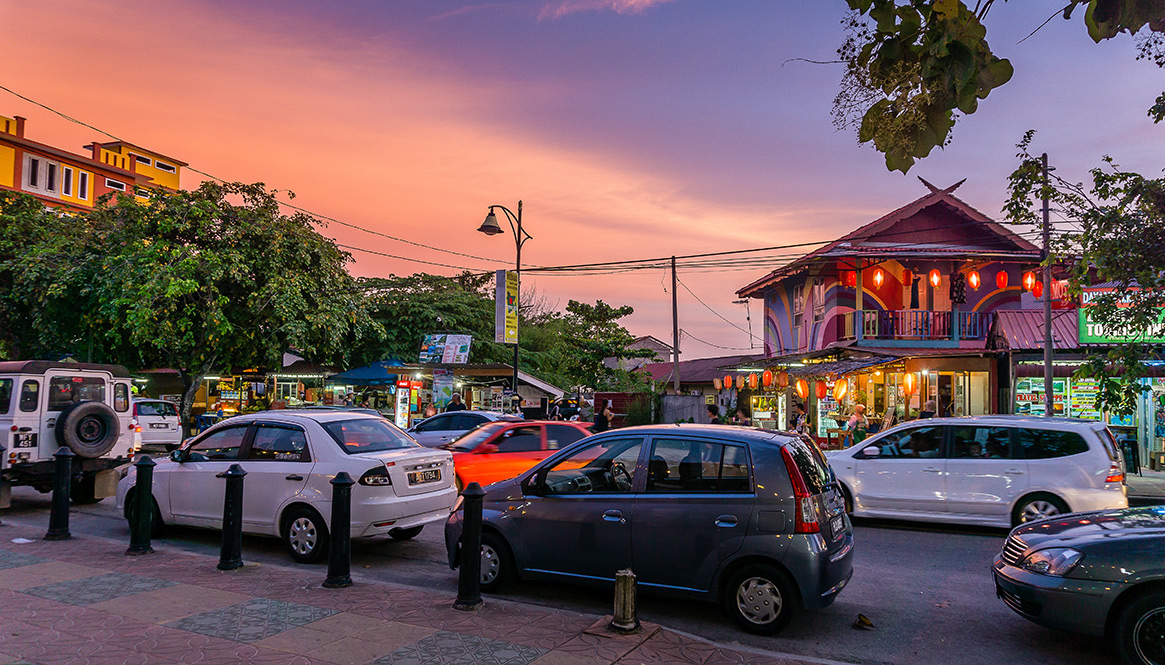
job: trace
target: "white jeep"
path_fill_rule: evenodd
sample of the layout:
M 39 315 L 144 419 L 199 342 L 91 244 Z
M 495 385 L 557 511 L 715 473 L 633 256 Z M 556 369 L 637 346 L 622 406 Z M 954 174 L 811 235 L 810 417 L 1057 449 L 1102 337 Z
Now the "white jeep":
M 73 452 L 71 498 L 78 503 L 94 503 L 115 494 L 120 473 L 116 468 L 132 460 L 134 427 L 131 410 L 131 379 L 124 366 L 30 360 L 0 362 L 0 508 L 8 505 L 11 486 L 30 486 L 42 492 L 52 491 L 55 462 L 54 455 L 63 445 Z

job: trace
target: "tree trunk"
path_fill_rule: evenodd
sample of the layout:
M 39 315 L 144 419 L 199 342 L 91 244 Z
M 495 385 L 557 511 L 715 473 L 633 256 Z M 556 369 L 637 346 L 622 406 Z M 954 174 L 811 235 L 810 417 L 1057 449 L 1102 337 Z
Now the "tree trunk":
M 184 370 L 178 370 L 183 383 L 184 390 L 180 407 L 180 412 L 184 439 L 190 436 L 192 430 L 191 413 L 192 405 L 201 382 L 209 370 L 207 366 L 203 366 L 192 374 Z

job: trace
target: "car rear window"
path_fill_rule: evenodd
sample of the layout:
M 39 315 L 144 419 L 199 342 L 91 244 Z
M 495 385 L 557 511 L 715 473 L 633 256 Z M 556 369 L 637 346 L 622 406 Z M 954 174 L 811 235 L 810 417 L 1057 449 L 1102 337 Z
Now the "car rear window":
M 106 383 L 101 377 L 74 376 L 52 376 L 49 382 L 49 388 L 48 411 L 61 411 L 73 404 L 84 401 L 106 402 Z
M 1111 461 L 1118 462 L 1122 459 L 1119 452 L 1120 445 L 1113 434 L 1106 426 L 1098 430 L 1099 437 L 1102 441 L 1105 449 Z
M 1076 432 L 1042 429 L 1034 429 L 1022 428 L 1017 431 L 1017 443 L 1024 459 L 1045 459 L 1063 457 L 1082 453 L 1088 451 L 1088 445 L 1083 438 Z
M 362 418 L 321 423 L 322 427 L 330 434 L 344 452 L 354 454 L 420 447 L 413 439 L 386 420 L 379 418 Z
M 9 412 L 13 387 L 13 379 L 0 379 L 0 414 L 6 414 Z
M 826 491 L 832 482 L 832 474 L 823 454 L 810 448 L 811 444 L 799 439 L 794 439 L 785 444 L 791 454 L 795 463 L 803 478 L 808 490 L 813 494 L 820 494 Z
M 467 452 L 473 450 L 481 443 L 487 440 L 495 434 L 498 430 L 507 426 L 505 423 L 495 422 L 493 423 L 488 423 L 466 433 L 453 441 L 448 447 L 452 450 L 462 452 Z
M 177 417 L 177 412 L 175 407 L 171 402 L 159 401 L 157 402 L 137 402 L 135 405 L 139 416 L 172 417 Z

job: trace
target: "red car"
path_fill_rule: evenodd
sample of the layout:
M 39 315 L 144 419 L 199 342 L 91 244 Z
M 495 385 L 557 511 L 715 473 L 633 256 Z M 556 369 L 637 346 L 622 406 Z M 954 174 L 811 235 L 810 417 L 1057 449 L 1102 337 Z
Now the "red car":
M 483 486 L 514 477 L 560 449 L 589 435 L 588 424 L 571 421 L 529 421 L 517 422 L 497 421 L 484 424 L 442 447 L 453 452 L 457 486 L 461 488 L 474 481 Z

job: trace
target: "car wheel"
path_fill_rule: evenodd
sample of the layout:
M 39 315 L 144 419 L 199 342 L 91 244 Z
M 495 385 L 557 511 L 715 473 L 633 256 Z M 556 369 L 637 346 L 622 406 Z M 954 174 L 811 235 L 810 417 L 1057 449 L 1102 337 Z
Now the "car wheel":
M 1123 609 L 1117 620 L 1115 628 L 1118 650 L 1122 662 L 1131 665 L 1159 665 L 1165 662 L 1165 591 L 1155 591 L 1140 596 Z
M 727 611 L 742 628 L 751 633 L 763 635 L 775 634 L 787 626 L 796 610 L 797 598 L 788 577 L 778 569 L 770 565 L 757 564 L 745 566 L 730 578 L 724 597 L 724 601 Z
M 393 540 L 404 541 L 409 540 L 414 538 L 422 532 L 423 526 L 424 525 L 407 528 L 390 529 L 388 534 Z
M 852 516 L 854 511 L 854 504 L 852 496 L 850 492 L 846 486 L 840 483 L 838 483 L 843 498 L 845 510 L 847 514 Z
M 1023 498 L 1017 505 L 1012 515 L 1012 526 L 1017 526 L 1023 523 L 1054 517 L 1069 512 L 1068 508 L 1062 500 L 1050 494 L 1035 494 Z
M 327 554 L 328 540 L 328 530 L 322 517 L 313 509 L 301 506 L 291 510 L 284 516 L 282 534 L 284 543 L 291 558 L 298 563 L 314 563 L 319 561 Z
M 484 532 L 482 536 L 481 555 L 481 591 L 492 593 L 501 591 L 514 578 L 514 564 L 512 554 L 508 546 L 501 537 L 491 532 Z
M 151 530 L 150 534 L 151 538 L 158 538 L 163 536 L 165 531 L 165 526 L 156 501 L 152 499 L 151 503 L 153 510 L 153 518 L 151 524 Z M 135 492 L 131 492 L 126 497 L 126 499 L 124 515 L 132 531 L 132 526 L 136 519 L 138 505 Z

